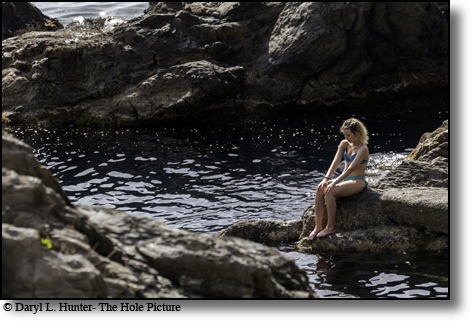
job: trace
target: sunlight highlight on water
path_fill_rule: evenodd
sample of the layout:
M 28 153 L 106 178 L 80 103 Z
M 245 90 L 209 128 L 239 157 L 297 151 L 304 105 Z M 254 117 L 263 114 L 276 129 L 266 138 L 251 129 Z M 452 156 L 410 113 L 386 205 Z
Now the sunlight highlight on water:
M 144 10 L 148 8 L 149 4 L 148 2 L 33 2 L 43 13 L 53 18 L 58 18 L 61 23 L 65 26 L 77 17 L 87 18 L 104 17 L 102 18 L 111 17 L 130 19 L 142 15 Z

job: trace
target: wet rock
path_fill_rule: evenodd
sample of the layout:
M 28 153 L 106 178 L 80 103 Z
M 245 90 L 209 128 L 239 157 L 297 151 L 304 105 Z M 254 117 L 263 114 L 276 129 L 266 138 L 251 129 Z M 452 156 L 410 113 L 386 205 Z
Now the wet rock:
M 232 237 L 219 237 L 173 228 L 153 219 L 134 217 L 117 210 L 91 206 L 75 206 L 70 203 L 59 185 L 49 172 L 36 161 L 30 147 L 3 132 L 2 139 L 2 296 L 6 298 L 43 298 L 47 297 L 68 298 L 142 297 L 157 298 L 209 297 L 252 298 L 302 298 L 315 297 L 304 272 L 298 269 L 292 258 L 280 254 L 277 250 L 249 241 Z
M 55 32 L 27 33 L 4 41 L 2 45 L 2 113 L 14 123 L 69 123 L 134 126 L 159 123 L 233 120 L 301 111 L 319 111 L 343 104 L 360 107 L 389 99 L 398 99 L 418 93 L 433 93 L 448 88 L 448 19 L 437 6 L 430 3 L 326 2 L 277 3 L 273 2 L 231 3 L 209 2 L 177 3 L 153 2 L 144 15 L 116 25 L 102 18 L 89 19 Z
M 241 221 L 220 232 L 218 236 L 234 236 L 254 241 L 294 241 L 298 240 L 301 231 L 303 227 L 303 220 L 287 221 L 255 220 L 244 220 L 246 221 Z
M 297 241 L 308 236 L 314 228 L 314 204 L 312 204 L 304 211 L 301 220 L 289 221 L 251 220 L 241 221 L 220 232 L 219 235 L 224 236 L 236 236 L 255 241 Z M 338 205 L 336 216 L 338 228 L 342 230 L 356 230 L 371 227 L 387 225 L 391 224 L 390 220 L 384 213 L 382 209 L 381 198 L 381 191 L 368 188 L 360 193 L 350 197 L 337 199 Z M 327 210 L 323 216 L 323 227 L 327 222 Z
M 57 18 L 52 18 L 43 14 L 35 5 L 30 2 L 2 2 L 2 41 L 10 37 L 17 36 L 30 31 L 54 31 L 64 28 Z
M 422 232 L 412 227 L 394 226 L 388 227 L 376 227 L 362 230 L 346 231 L 341 231 L 323 238 L 316 238 L 311 241 L 305 237 L 298 242 L 297 248 L 300 252 L 315 253 L 327 252 L 332 253 L 357 252 L 382 253 L 402 253 L 420 250 L 429 250 L 436 251 L 447 250 L 448 246 L 448 239 L 440 239 L 438 235 L 430 233 Z

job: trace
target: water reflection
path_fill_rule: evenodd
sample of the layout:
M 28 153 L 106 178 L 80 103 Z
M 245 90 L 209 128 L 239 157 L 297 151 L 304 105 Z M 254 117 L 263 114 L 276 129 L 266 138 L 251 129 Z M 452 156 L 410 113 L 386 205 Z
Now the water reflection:
M 408 255 L 377 255 L 354 253 L 335 255 L 317 255 L 303 254 L 293 251 L 291 245 L 276 245 L 272 243 L 267 243 L 278 248 L 282 252 L 293 258 L 299 267 L 307 272 L 310 284 L 319 297 L 327 298 L 448 298 L 448 283 L 449 261 L 446 256 L 435 253 L 415 253 Z

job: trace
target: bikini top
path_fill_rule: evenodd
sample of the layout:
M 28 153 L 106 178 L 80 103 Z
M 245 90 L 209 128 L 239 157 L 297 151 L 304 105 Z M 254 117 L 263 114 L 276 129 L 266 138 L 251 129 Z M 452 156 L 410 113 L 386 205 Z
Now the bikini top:
M 363 145 L 359 146 L 359 147 L 356 153 L 350 156 L 350 159 L 347 154 L 347 151 L 348 143 L 345 150 L 344 149 L 343 157 L 346 162 L 352 162 L 355 158 L 361 146 Z M 366 164 L 368 162 L 368 158 L 367 160 L 362 160 L 360 164 Z

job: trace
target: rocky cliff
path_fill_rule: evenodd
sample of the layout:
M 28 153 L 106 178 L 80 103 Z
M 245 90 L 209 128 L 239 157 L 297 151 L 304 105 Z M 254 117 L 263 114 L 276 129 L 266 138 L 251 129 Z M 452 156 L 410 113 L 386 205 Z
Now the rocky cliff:
M 446 3 L 432 2 L 153 2 L 143 15 L 129 21 L 99 18 L 72 23 L 64 29 L 52 32 L 29 32 L 2 41 L 2 113 L 13 122 L 38 122 L 119 125 L 136 125 L 176 122 L 217 121 L 299 111 L 322 111 L 341 105 L 355 107 L 374 103 L 421 93 L 434 93 L 448 89 L 448 24 Z

